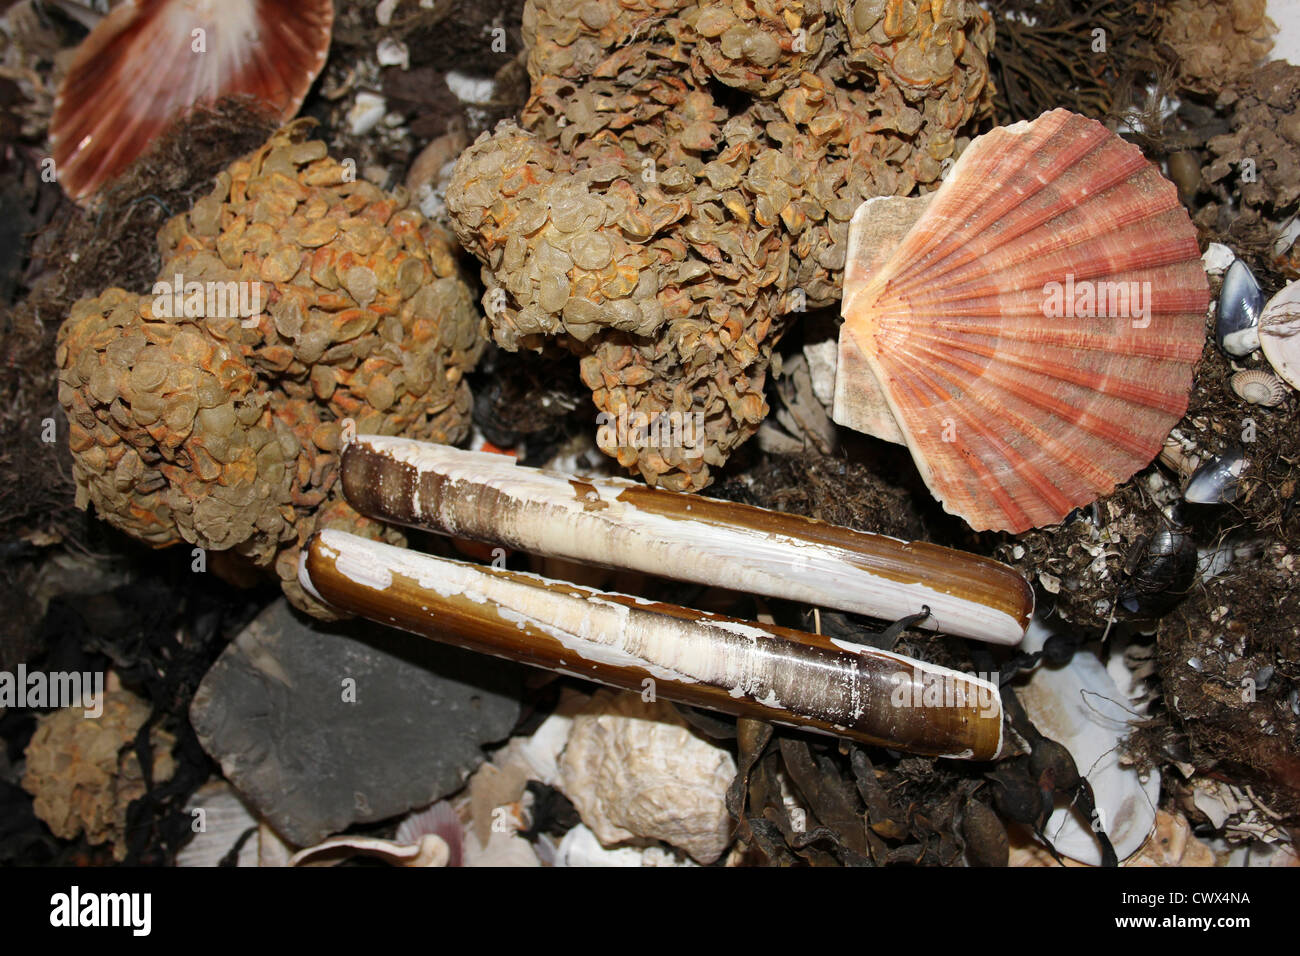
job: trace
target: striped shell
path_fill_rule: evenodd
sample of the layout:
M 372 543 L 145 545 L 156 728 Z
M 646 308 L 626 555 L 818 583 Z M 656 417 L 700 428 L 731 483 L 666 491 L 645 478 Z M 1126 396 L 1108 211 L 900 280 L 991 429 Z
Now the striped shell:
M 1059 522 L 1068 512 L 1105 494 L 1150 462 L 1187 406 L 1194 364 L 1201 353 L 1209 293 L 1193 226 L 1178 201 L 1176 189 L 1133 147 L 1096 122 L 1060 109 L 995 131 L 973 141 L 900 243 L 891 249 L 864 248 L 865 225 L 855 215 L 846 265 L 835 421 L 908 445 L 925 482 L 945 507 L 977 529 L 1018 531 Z
M 211 104 L 228 95 L 249 94 L 285 122 L 297 111 L 327 57 L 335 12 L 330 0 L 133 0 L 116 7 L 77 48 L 76 56 L 58 92 L 51 128 L 52 152 L 60 183 L 71 198 L 82 201 L 128 166 L 177 117 L 195 105 Z
M 1234 374 L 1229 381 L 1234 392 L 1249 403 L 1270 407 L 1276 407 L 1285 401 L 1287 393 L 1286 386 L 1278 376 L 1264 370 L 1246 370 Z

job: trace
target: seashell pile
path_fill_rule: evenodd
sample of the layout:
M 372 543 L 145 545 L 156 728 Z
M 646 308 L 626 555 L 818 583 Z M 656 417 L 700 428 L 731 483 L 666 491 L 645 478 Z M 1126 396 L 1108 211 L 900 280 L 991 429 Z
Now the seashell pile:
M 696 414 L 702 421 L 702 440 L 694 448 L 624 441 L 615 429 L 601 430 L 601 449 L 650 481 L 673 490 L 698 490 L 768 413 L 762 391 L 774 346 L 789 322 L 785 315 L 838 300 L 849 220 L 862 199 L 932 186 L 965 144 L 964 126 L 990 109 L 986 56 L 992 43 L 991 15 L 969 0 L 938 4 L 814 2 L 782 6 L 746 3 L 590 0 L 579 4 L 537 0 L 524 9 L 531 92 L 520 126 L 505 122 L 462 154 L 448 190 L 448 207 L 459 238 L 484 264 L 485 304 L 494 338 L 506 349 L 535 348 L 554 335 L 583 356 L 581 370 L 599 411 L 637 421 Z
M 465 378 L 483 347 L 474 299 L 458 273 L 454 242 L 407 204 L 405 192 L 387 195 L 327 156 L 324 143 L 305 140 L 304 121 L 277 132 L 267 144 L 221 173 L 214 191 L 165 225 L 158 237 L 164 263 L 153 295 L 137 296 L 116 288 L 76 303 L 58 338 L 59 399 L 68 413 L 79 507 L 91 503 L 110 524 L 157 547 L 184 541 L 212 551 L 233 549 L 260 566 L 274 566 L 288 595 L 298 607 L 326 615 L 296 584 L 297 549 L 315 529 L 330 526 L 379 537 L 380 526 L 364 520 L 334 493 L 342 420 L 352 419 L 358 429 L 454 442 L 467 433 L 471 400 Z M 401 542 L 398 532 L 382 529 L 385 541 Z

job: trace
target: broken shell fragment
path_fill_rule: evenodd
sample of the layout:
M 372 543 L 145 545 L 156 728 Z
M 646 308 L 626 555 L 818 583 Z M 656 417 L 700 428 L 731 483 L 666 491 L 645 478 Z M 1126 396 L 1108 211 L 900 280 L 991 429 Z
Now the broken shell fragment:
M 1261 347 L 1260 324 L 1263 301 L 1261 290 L 1251 271 L 1244 261 L 1237 259 L 1230 266 L 1223 281 L 1216 312 L 1216 342 L 1225 353 L 1235 357 L 1245 357 Z
M 1121 746 L 1137 719 L 1125 696 L 1095 654 L 1081 648 L 1064 667 L 1039 666 L 1026 684 L 1015 691 L 1036 728 L 1047 738 L 1064 746 L 1092 788 L 1098 815 L 1097 820 L 1087 820 L 1075 806 L 1055 809 L 1042 829 L 1059 853 L 1085 863 L 1101 865 L 1102 856 L 1093 825 L 1102 825 L 1120 861 L 1137 852 L 1153 829 L 1161 775 L 1153 769 L 1144 780 L 1134 768 L 1120 765 Z M 1038 651 L 1051 633 L 1037 622 L 1030 629 L 1023 646 L 1028 653 Z
M 730 752 L 693 734 L 672 705 L 662 700 L 644 702 L 639 694 L 602 691 L 595 694 L 582 713 L 577 714 L 561 761 L 560 790 L 572 801 L 582 820 L 605 846 L 643 839 L 660 840 L 682 850 L 704 865 L 716 862 L 731 841 L 732 822 L 725 803 L 726 793 L 736 774 L 736 763 Z
M 521 573 L 436 558 L 328 529 L 312 537 L 300 561 L 300 582 L 312 595 L 337 608 L 435 640 L 642 693 L 649 686 L 662 698 L 921 754 L 988 761 L 1000 753 L 1002 742 L 1002 713 L 999 689 L 988 681 L 885 651 L 772 625 L 763 625 Z
M 118 5 L 82 42 L 57 96 L 51 127 L 52 152 L 60 183 L 71 198 L 82 201 L 135 160 L 174 119 L 195 105 L 211 105 L 226 96 L 249 94 L 284 122 L 293 117 L 325 62 L 330 44 L 334 14 L 332 0 L 223 0 L 222 4 L 195 0 L 138 0 Z
M 1057 109 L 1034 120 L 994 130 L 971 143 L 901 243 L 886 259 L 862 240 L 858 216 L 850 229 L 834 412 L 836 422 L 889 439 L 903 438 L 933 495 L 977 530 L 1023 530 L 1058 522 L 1073 509 L 1097 499 L 1149 463 L 1187 406 L 1194 362 L 1200 357 L 1208 287 L 1192 223 L 1178 201 L 1176 188 L 1133 146 L 1093 120 Z M 881 418 L 891 418 L 896 429 L 880 428 Z
M 331 837 L 316 845 L 299 851 L 290 860 L 290 866 L 332 865 L 357 855 L 374 857 L 395 866 L 408 867 L 441 867 L 449 865 L 450 851 L 446 842 L 438 834 L 426 833 L 413 843 L 403 843 L 398 841 L 359 835 L 343 835 Z
M 1265 357 L 1274 370 L 1294 388 L 1300 388 L 1300 283 L 1290 282 L 1269 301 L 1260 316 L 1260 339 Z
M 521 467 L 511 458 L 396 437 L 364 435 L 343 452 L 342 477 L 344 491 L 352 505 L 371 517 L 529 552 L 773 596 L 895 621 L 929 608 L 930 616 L 918 626 L 994 643 L 1013 644 L 1020 640 L 1033 608 L 1032 590 L 1018 573 L 994 561 L 922 542 L 908 542 L 763 509 L 650 488 L 625 479 L 584 478 Z
M 1235 393 L 1249 403 L 1269 407 L 1276 407 L 1285 401 L 1288 389 L 1279 377 L 1263 370 L 1253 369 L 1235 373 L 1230 380 L 1230 385 Z
M 1184 493 L 1184 500 L 1196 504 L 1218 504 L 1229 503 L 1235 500 L 1240 490 L 1239 480 L 1250 464 L 1241 451 L 1234 448 L 1206 462 L 1198 468 L 1189 481 Z

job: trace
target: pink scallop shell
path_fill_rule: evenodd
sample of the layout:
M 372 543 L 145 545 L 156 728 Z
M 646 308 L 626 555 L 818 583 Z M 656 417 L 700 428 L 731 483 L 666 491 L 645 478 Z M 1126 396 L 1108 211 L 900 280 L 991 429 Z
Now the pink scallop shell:
M 1171 428 L 1186 410 L 1194 364 L 1201 354 L 1209 293 L 1194 229 L 1171 184 L 1132 146 L 1095 121 L 1058 109 L 1034 120 L 994 130 L 972 142 L 893 254 L 877 267 L 878 252 L 851 242 L 844 290 L 836 421 L 906 442 L 930 491 L 976 530 L 1020 531 L 1058 522 L 1073 509 L 1108 493 L 1153 459 Z
M 286 121 L 295 114 L 328 56 L 334 13 L 332 0 L 129 0 L 109 13 L 81 44 L 57 97 L 51 128 L 52 152 L 59 180 L 68 196 L 82 201 L 138 157 L 172 120 L 197 104 L 212 104 L 226 95 L 251 94 Z M 203 52 L 197 52 L 196 30 L 201 30 Z

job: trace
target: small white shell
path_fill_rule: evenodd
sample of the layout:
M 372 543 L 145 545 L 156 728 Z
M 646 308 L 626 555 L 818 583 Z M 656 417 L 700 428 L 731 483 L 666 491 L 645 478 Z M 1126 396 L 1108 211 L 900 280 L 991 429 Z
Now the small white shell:
M 1027 685 L 1018 690 L 1020 700 L 1034 724 L 1043 735 L 1065 746 L 1091 785 L 1104 827 L 1121 862 L 1139 850 L 1153 830 L 1161 775 L 1153 770 L 1144 781 L 1133 768 L 1119 764 L 1120 745 L 1132 728 L 1135 713 L 1123 704 L 1127 699 L 1098 658 L 1086 649 L 1080 649 L 1066 667 L 1038 667 Z M 1092 822 L 1070 808 L 1057 808 L 1043 829 L 1059 853 L 1086 864 L 1101 865 L 1101 852 L 1091 830 Z M 1051 632 L 1035 617 L 1020 649 L 1030 652 L 1039 650 Z
M 301 850 L 290 859 L 290 867 L 334 865 L 350 857 L 360 855 L 376 857 L 394 866 L 411 867 L 442 867 L 447 865 L 450 855 L 448 844 L 437 834 L 429 833 L 424 835 L 415 844 L 402 844 L 392 840 L 358 835 L 343 835 L 331 837 L 312 847 Z
M 718 859 L 731 841 L 731 820 L 724 804 L 725 794 L 737 771 L 732 754 L 695 736 L 668 702 L 644 703 L 638 695 L 601 690 L 577 718 L 561 761 L 560 790 L 573 802 L 581 818 L 603 844 L 612 845 L 635 839 L 663 840 L 706 865 Z
M 1262 348 L 1265 356 L 1275 372 L 1294 388 L 1300 389 L 1300 282 L 1290 282 L 1266 304 L 1260 318 L 1259 329 Z
M 1207 273 L 1212 276 L 1216 276 L 1224 274 L 1235 259 L 1235 255 L 1230 248 L 1222 244 L 1216 243 L 1210 243 L 1202 257 L 1202 262 Z
M 224 781 L 213 781 L 204 785 L 190 798 L 185 812 L 198 819 L 194 814 L 195 809 L 202 809 L 203 828 L 177 854 L 176 865 L 183 867 L 214 867 L 235 845 L 243 834 L 251 827 L 256 827 L 258 822 L 234 789 Z M 258 866 L 258 840 L 250 839 L 244 843 L 237 857 L 236 866 Z
M 1235 373 L 1229 381 L 1234 392 L 1249 403 L 1269 407 L 1274 407 L 1284 403 L 1287 393 L 1286 386 L 1279 377 L 1263 370 L 1248 370 Z
M 660 847 L 620 847 L 612 849 L 605 848 L 585 825 L 578 824 L 567 832 L 555 850 L 553 865 L 559 867 L 692 867 L 697 865 L 688 859 L 680 859 L 672 852 Z

